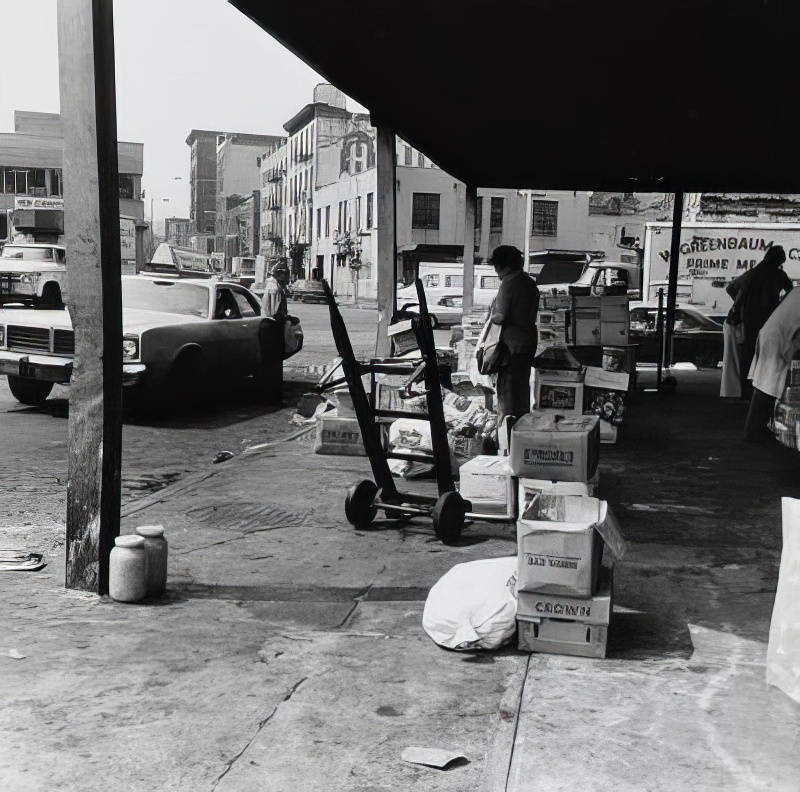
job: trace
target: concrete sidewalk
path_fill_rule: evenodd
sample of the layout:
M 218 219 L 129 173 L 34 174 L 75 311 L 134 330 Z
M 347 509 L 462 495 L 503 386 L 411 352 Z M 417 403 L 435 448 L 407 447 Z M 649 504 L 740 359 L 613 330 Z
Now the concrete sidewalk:
M 739 441 L 747 405 L 719 401 L 717 372 L 681 375 L 676 394 L 634 394 L 618 444 L 601 448 L 601 496 L 610 501 L 631 548 L 616 574 L 616 604 L 606 660 L 523 654 L 514 650 L 464 654 L 440 649 L 421 630 L 421 615 L 428 589 L 454 563 L 515 554 L 515 532 L 509 525 L 469 525 L 457 547 L 442 546 L 422 520 L 404 524 L 379 518 L 371 531 L 356 531 L 344 520 L 344 488 L 370 473 L 365 458 L 315 456 L 312 435 L 304 434 L 235 457 L 125 508 L 122 530 L 149 523 L 163 523 L 170 546 L 168 596 L 157 602 L 129 605 L 63 589 L 63 557 L 53 556 L 43 572 L 3 575 L 0 661 L 0 787 L 4 790 L 359 790 L 719 790 L 796 790 L 800 776 L 800 708 L 764 682 L 766 642 L 780 556 L 780 495 L 800 497 L 799 455 L 773 443 L 752 446 Z M 463 751 L 468 760 L 441 771 L 402 761 L 400 753 L 411 745 Z M 434 490 L 431 484 L 400 482 L 401 490 Z

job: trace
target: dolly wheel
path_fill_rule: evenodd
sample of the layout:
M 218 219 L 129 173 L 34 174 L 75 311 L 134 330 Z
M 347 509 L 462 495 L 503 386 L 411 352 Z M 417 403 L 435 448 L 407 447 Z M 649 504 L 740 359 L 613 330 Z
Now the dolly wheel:
M 375 483 L 370 480 L 364 480 L 348 489 L 345 501 L 345 514 L 348 521 L 356 528 L 368 527 L 372 522 L 377 514 L 377 508 L 374 504 L 378 489 Z
M 451 491 L 443 494 L 438 500 L 432 512 L 433 525 L 436 536 L 445 544 L 454 544 L 460 537 L 466 514 L 466 503 L 457 491 Z

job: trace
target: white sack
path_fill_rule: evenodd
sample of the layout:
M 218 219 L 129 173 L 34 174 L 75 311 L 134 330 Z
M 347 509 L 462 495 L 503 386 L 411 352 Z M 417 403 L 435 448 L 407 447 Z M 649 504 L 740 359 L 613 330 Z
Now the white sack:
M 779 688 L 800 704 L 800 500 L 782 497 L 782 522 L 783 544 L 777 589 L 770 628 L 766 668 L 766 682 Z
M 496 649 L 511 639 L 516 631 L 516 590 L 517 560 L 516 556 L 474 561 L 456 565 L 437 581 L 429 592 L 424 608 L 422 621 L 425 632 L 438 644 L 447 648 L 463 650 L 480 649 Z

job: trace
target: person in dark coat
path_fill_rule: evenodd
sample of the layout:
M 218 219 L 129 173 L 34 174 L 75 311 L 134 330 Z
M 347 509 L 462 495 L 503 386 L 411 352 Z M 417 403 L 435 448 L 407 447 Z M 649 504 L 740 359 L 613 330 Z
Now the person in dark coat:
M 733 325 L 740 325 L 739 339 L 737 346 L 742 397 L 749 397 L 752 391 L 748 376 L 754 355 L 759 332 L 780 302 L 782 293 L 788 293 L 792 288 L 792 282 L 782 268 L 786 256 L 783 246 L 773 245 L 767 251 L 759 264 L 730 283 L 726 290 L 733 299 L 734 303 L 726 321 Z
M 508 359 L 497 373 L 496 387 L 498 406 L 498 426 L 506 415 L 518 418 L 530 411 L 530 378 L 532 361 L 535 355 L 538 343 L 537 316 L 539 304 L 539 290 L 535 282 L 524 270 L 524 258 L 522 252 L 512 245 L 502 245 L 495 248 L 489 260 L 501 281 L 498 293 L 491 307 L 491 321 L 502 326 L 502 338 L 510 354 Z

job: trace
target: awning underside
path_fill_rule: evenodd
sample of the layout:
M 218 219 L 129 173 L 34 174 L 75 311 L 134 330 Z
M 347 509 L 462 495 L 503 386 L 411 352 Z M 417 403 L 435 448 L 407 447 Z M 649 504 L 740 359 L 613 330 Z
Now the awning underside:
M 229 0 L 333 84 L 371 111 L 373 123 L 393 125 L 401 136 L 457 178 L 478 187 L 620 190 L 642 192 L 800 192 L 799 136 L 797 127 L 796 48 L 800 3 L 765 0 L 674 0 L 668 3 L 584 0 L 379 0 L 307 0 L 300 4 L 277 0 Z

